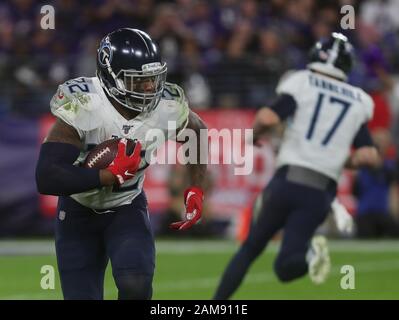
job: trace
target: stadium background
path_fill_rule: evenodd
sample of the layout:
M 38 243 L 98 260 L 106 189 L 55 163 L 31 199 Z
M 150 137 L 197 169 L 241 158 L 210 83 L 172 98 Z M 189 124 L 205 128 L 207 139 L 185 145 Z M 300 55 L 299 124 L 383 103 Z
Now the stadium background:
M 7 0 L 0 3 L 0 234 L 0 298 L 60 298 L 59 285 L 55 295 L 44 293 L 38 287 L 40 264 L 55 264 L 51 239 L 53 226 L 55 198 L 39 196 L 35 189 L 34 170 L 40 144 L 54 119 L 49 114 L 49 101 L 59 84 L 76 76 L 94 76 L 96 46 L 103 35 L 119 27 L 133 27 L 146 30 L 159 44 L 168 67 L 168 81 L 180 84 L 185 90 L 191 107 L 202 116 L 210 128 L 250 128 L 256 109 L 271 102 L 275 96 L 274 90 L 280 78 L 286 71 L 306 67 L 308 49 L 316 39 L 338 30 L 347 35 L 355 46 L 357 61 L 349 81 L 363 88 L 372 95 L 376 106 L 374 119 L 369 124 L 390 169 L 388 178 L 377 179 L 378 185 L 371 186 L 365 206 L 376 206 L 378 213 L 385 218 L 390 217 L 391 230 L 377 234 L 394 237 L 399 217 L 398 193 L 396 185 L 399 97 L 399 1 L 331 1 L 301 0 L 243 1 L 233 0 L 203 1 L 99 0 L 89 1 L 61 0 L 52 2 L 28 0 Z M 172 236 L 165 226 L 182 213 L 182 192 L 186 175 L 182 166 L 154 166 L 147 169 L 146 188 L 150 203 L 152 222 L 159 240 L 159 259 L 155 287 L 155 298 L 209 298 L 221 272 L 236 245 L 234 240 L 207 240 L 211 238 L 240 239 L 244 238 L 249 209 L 255 196 L 273 174 L 275 144 L 271 144 L 255 151 L 253 175 L 241 177 L 232 175 L 232 165 L 210 166 L 209 184 L 203 224 L 183 235 L 175 235 L 181 240 L 160 240 Z M 399 297 L 399 288 L 390 280 L 399 271 L 398 244 L 396 240 L 382 241 L 372 240 L 360 242 L 352 240 L 359 235 L 342 235 L 328 222 L 319 230 L 332 238 L 345 239 L 332 243 L 333 262 L 359 262 L 370 286 L 363 288 L 363 294 L 342 296 L 352 298 Z M 246 287 L 253 295 L 246 295 L 240 291 L 237 298 L 337 298 L 339 280 L 333 280 L 322 289 L 313 290 L 304 279 L 284 289 L 273 277 L 270 262 L 275 252 L 272 245 L 272 250 L 254 266 Z M 353 191 L 356 177 L 350 172 L 345 172 L 340 182 L 340 199 L 355 217 L 359 216 L 359 205 Z M 354 30 L 340 30 L 341 6 L 347 4 L 354 5 L 357 23 Z M 49 3 L 55 7 L 55 30 L 41 30 L 40 25 L 40 7 Z M 184 264 L 192 260 L 192 268 L 181 268 L 194 281 L 179 285 L 173 278 L 175 265 Z M 214 263 L 200 270 L 197 265 L 198 256 Z M 273 283 L 274 295 L 264 290 L 265 282 Z M 339 279 L 338 263 L 333 272 L 333 278 Z M 188 240 L 182 244 L 181 238 L 194 237 L 201 240 Z M 114 297 L 112 290 L 107 297 Z

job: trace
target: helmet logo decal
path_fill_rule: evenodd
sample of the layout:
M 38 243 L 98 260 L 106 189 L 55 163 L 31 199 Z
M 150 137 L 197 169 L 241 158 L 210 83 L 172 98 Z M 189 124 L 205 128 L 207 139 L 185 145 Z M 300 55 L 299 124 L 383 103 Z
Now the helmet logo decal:
M 98 55 L 98 59 L 100 64 L 105 67 L 108 67 L 112 60 L 112 51 L 110 42 L 108 37 L 103 40 L 99 49 Z
M 157 71 L 161 69 L 162 69 L 162 67 L 161 63 L 157 62 L 153 62 L 155 63 L 150 63 L 142 65 L 142 71 L 145 72 L 150 72 Z

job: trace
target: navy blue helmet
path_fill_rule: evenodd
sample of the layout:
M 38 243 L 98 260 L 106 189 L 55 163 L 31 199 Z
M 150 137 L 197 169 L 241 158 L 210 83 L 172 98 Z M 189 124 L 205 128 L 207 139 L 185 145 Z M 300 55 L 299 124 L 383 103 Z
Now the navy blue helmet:
M 345 80 L 352 67 L 354 58 L 352 46 L 344 34 L 333 32 L 330 37 L 318 41 L 310 51 L 310 63 L 308 66 L 309 69 L 325 73 L 334 77 Z
M 109 96 L 125 107 L 139 112 L 148 111 L 155 107 L 159 100 L 165 85 L 167 69 L 166 64 L 161 61 L 159 49 L 147 33 L 137 29 L 123 28 L 115 31 L 107 35 L 101 40 L 97 53 L 97 74 L 102 86 Z

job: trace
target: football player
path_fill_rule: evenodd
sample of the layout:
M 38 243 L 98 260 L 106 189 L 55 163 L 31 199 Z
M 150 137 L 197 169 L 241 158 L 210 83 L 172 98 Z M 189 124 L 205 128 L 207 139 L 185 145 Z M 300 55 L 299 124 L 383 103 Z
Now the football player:
M 152 284 L 155 260 L 154 240 L 149 220 L 146 197 L 143 190 L 144 170 L 149 164 L 145 155 L 155 150 L 161 143 L 148 143 L 145 138 L 150 129 L 161 130 L 168 139 L 174 139 L 187 127 L 197 132 L 206 128 L 203 122 L 189 107 L 182 88 L 166 81 L 167 67 L 161 60 L 158 47 L 145 32 L 135 29 L 123 28 L 106 35 L 100 43 L 97 54 L 97 71 L 95 77 L 81 77 L 61 84 L 51 101 L 51 112 L 58 118 L 42 145 L 36 171 L 37 186 L 40 193 L 59 196 L 55 232 L 56 253 L 64 299 L 103 299 L 103 284 L 106 265 L 110 259 L 119 299 L 150 299 L 152 295 Z M 172 224 L 171 228 L 182 230 L 190 228 L 201 218 L 203 195 L 203 180 L 206 170 L 206 164 L 188 164 L 192 182 L 185 192 L 186 219 Z M 79 166 L 90 148 L 112 138 L 120 138 L 117 156 L 106 169 L 89 169 Z M 126 155 L 126 138 L 137 140 L 133 154 Z M 196 142 L 195 147 L 199 148 L 201 144 Z
M 314 283 L 321 283 L 325 280 L 330 269 L 330 261 L 325 238 L 320 236 L 313 237 L 315 230 L 322 224 L 329 212 L 336 193 L 337 181 L 344 167 L 355 168 L 362 166 L 378 166 L 380 162 L 377 151 L 372 142 L 366 124 L 373 114 L 374 105 L 371 97 L 362 90 L 347 83 L 347 75 L 352 65 L 352 47 L 345 36 L 339 33 L 333 33 L 330 37 L 317 42 L 311 52 L 311 58 L 306 70 L 297 71 L 282 79 L 277 88 L 278 98 L 271 106 L 260 109 L 256 115 L 254 127 L 254 144 L 259 143 L 260 137 L 285 120 L 286 126 L 277 159 L 277 170 L 271 181 L 258 198 L 254 207 L 253 220 L 248 237 L 227 267 L 215 294 L 214 299 L 228 299 L 239 286 L 250 265 L 264 249 L 269 241 L 280 229 L 284 230 L 281 246 L 274 264 L 275 273 L 280 281 L 288 282 L 308 274 Z M 353 146 L 354 152 L 350 153 Z

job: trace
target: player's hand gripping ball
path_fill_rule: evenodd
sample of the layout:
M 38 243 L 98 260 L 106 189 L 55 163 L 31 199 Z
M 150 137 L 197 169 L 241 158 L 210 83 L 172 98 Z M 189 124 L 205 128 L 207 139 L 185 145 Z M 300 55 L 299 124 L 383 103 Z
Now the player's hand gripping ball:
M 140 155 L 141 151 L 141 144 L 136 140 L 127 139 L 123 138 L 124 139 L 112 139 L 102 142 L 90 151 L 85 160 L 82 167 L 94 169 L 106 169 L 116 176 L 119 184 L 123 183 L 127 180 L 133 178 L 138 169 L 141 159 Z

